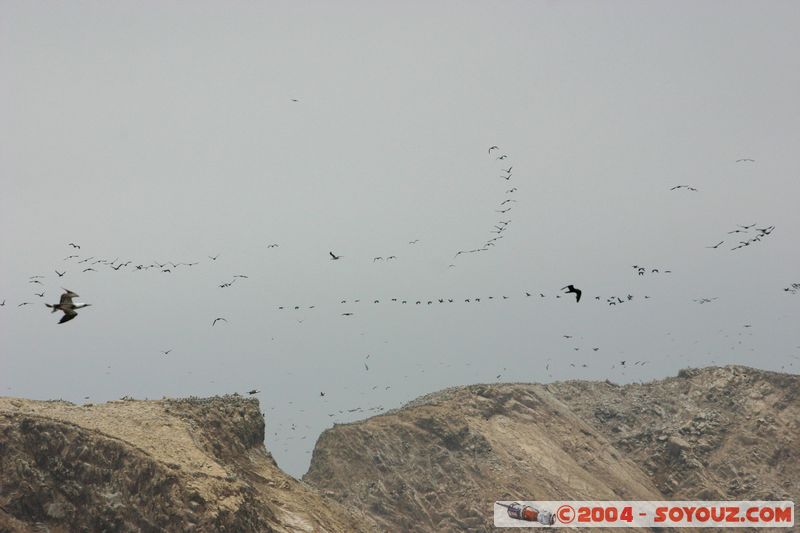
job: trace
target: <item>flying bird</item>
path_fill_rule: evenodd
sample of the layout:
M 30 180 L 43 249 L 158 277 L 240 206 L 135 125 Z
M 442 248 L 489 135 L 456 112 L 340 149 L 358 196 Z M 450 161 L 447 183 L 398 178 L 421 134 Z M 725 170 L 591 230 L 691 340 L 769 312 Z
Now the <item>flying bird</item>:
M 718 297 L 714 297 L 712 298 L 704 298 L 696 299 L 692 300 L 700 304 L 709 303 L 713 301 L 714 300 L 718 299 Z
M 492 146 L 488 149 L 488 153 L 490 154 L 492 150 L 498 149 L 499 147 L 495 145 L 493 146 Z
M 570 285 L 563 287 L 561 290 L 567 289 L 566 293 L 568 294 L 571 293 L 575 293 L 576 297 L 576 303 L 580 301 L 581 296 L 582 292 L 581 290 L 576 288 L 572 285 L 570 283 Z
M 744 158 L 736 160 L 737 164 L 739 162 L 755 162 L 755 160 L 753 159 L 747 158 Z
M 169 350 L 161 351 L 162 354 L 167 355 L 173 350 L 171 349 L 167 349 Z
M 252 395 L 260 393 L 262 391 L 255 389 L 253 389 L 247 392 L 250 395 Z
M 713 246 L 708 246 L 705 248 L 715 249 L 719 247 L 720 245 L 724 243 L 724 241 L 720 241 L 719 243 Z
M 44 304 L 48 307 L 52 309 L 51 313 L 58 311 L 62 311 L 64 314 L 58 323 L 60 324 L 74 319 L 77 315 L 77 309 L 79 309 L 90 306 L 91 304 L 73 302 L 73 299 L 79 296 L 79 295 L 67 289 L 63 289 L 65 291 L 61 296 L 60 300 L 58 304 Z
M 68 245 L 74 248 L 78 249 L 82 248 L 80 246 L 72 242 L 68 243 Z
M 507 158 L 508 157 L 507 154 L 504 154 L 496 158 L 498 160 L 503 160 Z
M 211 260 L 216 261 L 220 254 L 215 255 L 217 256 L 208 256 Z
M 338 260 L 343 256 L 339 256 L 335 255 L 331 250 L 329 253 L 331 257 L 331 260 Z
M 226 319 L 222 317 L 217 317 L 212 323 L 212 327 L 219 321 L 223 321 L 227 323 L 228 322 L 227 319 Z

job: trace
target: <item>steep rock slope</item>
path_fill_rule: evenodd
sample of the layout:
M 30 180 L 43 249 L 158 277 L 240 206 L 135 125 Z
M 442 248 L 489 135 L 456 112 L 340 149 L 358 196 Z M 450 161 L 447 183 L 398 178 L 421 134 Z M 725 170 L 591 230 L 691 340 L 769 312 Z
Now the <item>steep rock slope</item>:
M 640 385 L 617 386 L 607 383 L 571 381 L 548 387 L 554 395 L 606 436 L 619 451 L 639 463 L 667 499 L 727 499 L 798 500 L 800 493 L 800 380 L 798 376 L 757 370 L 740 366 L 682 370 L 677 377 Z
M 678 377 L 641 385 L 618 386 L 607 382 L 569 382 L 549 384 L 506 384 L 459 387 L 424 396 L 400 409 L 361 422 L 336 426 L 320 436 L 305 480 L 323 490 L 331 491 L 340 502 L 369 511 L 384 531 L 491 531 L 492 501 L 506 499 L 556 500 L 561 499 L 630 500 L 695 499 L 797 499 L 800 494 L 800 381 L 798 377 L 737 367 L 682 371 Z
M 264 447 L 264 422 L 256 400 L 228 396 L 201 400 L 117 401 L 99 405 L 78 406 L 64 402 L 44 402 L 0 397 L 0 531 L 28 531 L 39 529 L 55 532 L 93 531 L 288 531 L 330 532 L 375 531 L 371 519 L 331 501 L 279 470 Z

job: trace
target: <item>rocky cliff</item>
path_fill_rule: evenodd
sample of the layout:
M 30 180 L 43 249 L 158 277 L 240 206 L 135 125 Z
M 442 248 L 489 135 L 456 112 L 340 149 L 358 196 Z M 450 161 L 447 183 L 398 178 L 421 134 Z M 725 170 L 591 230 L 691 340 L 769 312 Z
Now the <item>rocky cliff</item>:
M 564 382 L 547 385 L 525 384 L 480 385 L 450 389 L 421 398 L 396 411 L 353 424 L 339 425 L 323 433 L 318 442 L 305 481 L 334 493 L 340 502 L 369 511 L 385 531 L 490 531 L 493 500 L 537 500 L 788 499 L 797 502 L 800 495 L 800 378 L 736 366 L 683 371 L 675 378 L 643 384 L 620 386 L 605 382 Z
M 264 447 L 264 422 L 256 400 L 228 396 L 202 400 L 116 401 L 100 405 L 77 406 L 66 402 L 44 402 L 0 397 L 0 531 L 105 532 L 219 531 L 334 532 L 375 531 L 375 524 L 360 512 L 349 510 L 280 471 Z
M 621 386 L 606 382 L 478 385 L 449 389 L 419 398 L 400 409 L 356 423 L 335 426 L 320 435 L 305 481 L 297 481 L 279 470 L 263 445 L 264 423 L 257 401 L 233 396 L 202 399 L 110 402 L 99 406 L 0 398 L 0 531 L 185 531 L 434 532 L 491 530 L 492 502 L 499 499 L 791 499 L 800 498 L 800 377 L 737 367 L 684 370 L 676 377 L 650 383 Z

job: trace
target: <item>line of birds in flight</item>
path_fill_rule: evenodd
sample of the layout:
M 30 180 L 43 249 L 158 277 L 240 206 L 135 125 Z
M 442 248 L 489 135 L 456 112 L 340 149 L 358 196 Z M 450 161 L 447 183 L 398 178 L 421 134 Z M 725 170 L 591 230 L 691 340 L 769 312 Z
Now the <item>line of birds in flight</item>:
M 54 311 L 59 310 L 66 312 L 59 324 L 75 318 L 77 309 L 89 306 L 85 304 L 76 304 L 71 300 L 78 295 L 72 291 L 65 289 L 58 304 L 45 304 Z M 748 225 L 740 225 L 728 234 L 748 233 L 753 228 L 758 233 L 748 241 L 742 241 L 734 250 L 758 241 L 772 234 L 775 225 L 758 229 L 755 223 Z M 163 263 L 156 261 L 148 265 L 136 264 L 131 271 L 144 271 L 155 267 L 161 272 L 169 273 L 181 267 L 193 267 L 200 262 L 174 262 L 170 261 Z M 93 260 L 92 265 L 105 265 L 111 270 L 118 271 L 134 263 L 131 261 L 122 262 L 118 260 L 96 259 L 92 256 L 80 260 L 75 264 L 84 264 Z M 639 276 L 659 273 L 670 274 L 671 270 L 632 265 L 632 267 Z M 454 303 L 457 299 L 448 297 L 413 301 L 415 305 L 442 303 Z M 618 296 L 606 297 L 607 305 L 616 305 L 632 301 L 634 296 L 629 294 L 622 297 Z M 576 303 L 580 301 L 582 292 L 571 284 L 561 288 L 567 294 L 576 294 Z M 231 280 L 220 284 L 220 288 L 230 287 L 239 279 L 248 279 L 249 276 L 242 274 L 234 274 Z M 316 305 L 277 306 L 279 310 L 290 309 L 314 309 Z M 42 275 L 33 275 L 27 280 L 31 284 L 44 285 Z M 795 295 L 800 289 L 800 284 L 794 283 L 782 290 Z M 463 299 L 464 303 L 481 303 L 481 297 L 469 297 Z M 407 304 L 414 299 L 390 298 L 392 302 Z M 718 297 L 693 299 L 698 303 L 710 303 Z M 227 322 L 226 317 L 217 317 L 212 321 L 212 327 L 219 322 Z M 331 251 L 329 255 L 331 260 L 339 260 L 344 257 Z M 60 279 L 67 273 L 54 268 L 55 273 Z M 32 305 L 33 302 L 25 301 L 18 304 L 17 307 Z M 80 250 L 80 245 L 70 241 L 69 246 Z M 708 248 L 717 249 L 725 241 L 722 241 Z M 212 261 L 216 261 L 221 255 L 207 256 Z M 43 298 L 46 292 L 42 291 L 33 295 Z M 509 296 L 498 296 L 496 300 L 508 300 Z M 342 316 L 353 316 L 354 312 L 343 312 Z M 80 257 L 71 254 L 64 261 Z M 277 248 L 279 244 L 269 244 L 267 248 Z M 484 300 L 494 300 L 495 296 L 486 296 Z M 415 239 L 408 244 L 417 244 L 420 239 Z M 359 303 L 361 299 L 353 299 L 350 303 Z M 524 291 L 526 297 L 533 296 L 530 292 Z M 372 299 L 373 303 L 380 303 L 380 299 Z M 388 256 L 387 260 L 396 259 L 396 256 Z M 538 293 L 541 298 L 545 297 L 545 293 Z M 5 306 L 6 302 L 2 300 L 0 307 Z M 343 300 L 339 303 L 346 304 L 349 300 Z M 600 300 L 601 296 L 596 296 L 594 300 Z M 375 257 L 373 262 L 383 258 Z M 96 270 L 90 268 L 81 271 Z M 651 298 L 645 294 L 644 299 Z
M 81 273 L 98 272 L 95 266 L 106 266 L 109 270 L 119 271 L 133 265 L 130 271 L 144 271 L 155 269 L 163 273 L 171 273 L 182 267 L 192 267 L 198 265 L 199 261 L 189 262 L 164 262 L 154 261 L 149 264 L 140 263 L 136 264 L 130 260 L 123 262 L 117 258 L 113 260 L 91 257 L 82 258 L 77 254 L 71 254 L 62 260 L 80 259 L 75 264 L 82 265 L 89 263 L 87 267 L 81 267 Z M 727 233 L 731 235 L 745 234 L 751 237 L 740 241 L 731 250 L 737 250 L 761 241 L 773 233 L 775 226 L 758 227 L 754 224 L 740 225 Z M 84 304 L 74 304 L 71 300 L 78 295 L 72 291 L 65 289 L 58 304 L 46 304 L 54 311 L 61 310 L 66 313 L 59 323 L 74 319 L 78 308 L 89 306 Z M 458 251 L 455 256 L 486 251 L 505 235 L 503 234 L 508 228 L 512 220 L 499 220 L 489 232 L 497 235 L 486 241 L 480 248 Z M 662 273 L 669 274 L 671 270 L 652 268 L 635 265 L 633 267 L 639 276 Z M 622 297 L 618 296 L 606 297 L 607 305 L 616 305 L 632 301 L 634 296 L 630 294 Z M 442 303 L 452 303 L 457 300 L 453 298 L 437 298 L 428 300 L 415 300 L 415 305 Z M 234 274 L 231 279 L 220 283 L 218 288 L 230 288 L 237 280 L 250 278 L 244 274 Z M 561 289 L 568 294 L 576 294 L 576 303 L 580 301 L 582 292 L 571 284 Z M 511 210 L 512 206 L 501 208 L 506 205 L 517 201 L 512 197 L 507 197 L 500 204 L 498 212 L 504 214 Z M 509 164 L 508 168 L 501 168 L 502 173 L 499 177 L 507 181 L 511 181 L 513 166 Z M 396 254 L 386 256 L 373 256 L 372 262 L 397 260 Z M 28 283 L 44 286 L 41 274 L 29 277 Z M 314 309 L 316 305 L 306 306 L 278 306 L 278 310 L 289 309 Z M 796 294 L 800 285 L 794 283 L 783 290 L 792 294 Z M 670 190 L 686 189 L 693 192 L 698 190 L 688 185 L 675 185 Z M 329 251 L 329 258 L 333 261 L 340 261 L 345 256 Z M 59 279 L 67 275 L 67 270 L 53 269 Z M 480 297 L 463 298 L 464 303 L 481 302 Z M 692 300 L 699 303 L 710 303 L 718 297 Z M 391 298 L 391 302 L 408 303 L 413 299 Z M 219 322 L 227 322 L 226 317 L 217 317 L 212 321 L 212 327 Z M 487 149 L 490 156 L 500 149 L 496 144 Z M 67 245 L 77 251 L 81 249 L 81 245 L 70 241 Z M 508 154 L 499 154 L 494 160 L 503 161 L 509 158 Z M 716 244 L 705 248 L 716 249 L 726 242 L 724 238 Z M 736 163 L 755 162 L 752 158 L 741 158 Z M 266 248 L 271 249 L 280 247 L 278 243 L 269 243 Z M 505 191 L 507 195 L 515 193 L 518 189 L 514 187 Z M 217 261 L 221 254 L 207 256 L 212 261 Z M 37 297 L 44 298 L 45 291 L 32 293 Z M 17 307 L 32 305 L 30 301 L 18 303 Z M 417 244 L 421 240 L 415 239 L 408 242 L 409 246 Z M 342 316 L 353 316 L 354 312 L 343 312 Z M 497 300 L 506 300 L 509 296 L 500 296 Z M 487 296 L 486 300 L 493 300 L 495 296 Z M 380 299 L 374 299 L 372 303 L 380 303 Z M 354 299 L 351 303 L 358 303 L 360 299 Z M 531 296 L 530 292 L 525 291 L 525 296 Z M 5 307 L 5 299 L 0 305 Z M 546 297 L 542 292 L 539 297 Z M 643 299 L 650 299 L 646 294 Z M 602 299 L 596 295 L 595 300 Z M 450 269 L 456 265 L 450 264 Z M 340 302 L 347 303 L 347 299 Z
M 508 230 L 511 220 L 498 220 L 488 232 L 495 235 L 490 238 L 480 246 L 476 248 L 465 250 L 460 250 L 455 253 L 454 259 L 464 254 L 471 254 L 489 251 L 490 247 L 494 247 L 504 237 L 503 232 Z M 509 204 L 517 203 L 516 199 L 510 196 L 506 196 L 494 211 L 502 215 L 509 213 L 513 207 Z M 498 177 L 508 183 L 512 177 L 513 165 L 509 165 L 508 168 L 499 168 L 501 173 Z M 509 189 L 505 190 L 505 195 L 511 195 L 518 191 L 517 186 L 513 186 Z M 494 159 L 497 161 L 504 161 L 509 157 L 508 154 L 501 154 Z M 498 146 L 494 145 L 488 148 L 488 153 L 491 158 L 493 151 L 500 150 Z M 455 264 L 450 264 L 449 268 L 455 267 Z
M 751 229 L 754 229 L 757 234 L 749 239 L 743 241 L 739 241 L 737 245 L 729 250 L 734 251 L 740 249 L 762 240 L 771 235 L 775 228 L 774 225 L 767 226 L 762 228 L 756 228 L 756 223 L 748 225 L 737 225 L 737 227 L 731 231 L 727 232 L 728 235 L 745 234 L 749 234 Z M 714 245 L 706 247 L 712 249 L 716 249 L 724 243 L 724 239 Z

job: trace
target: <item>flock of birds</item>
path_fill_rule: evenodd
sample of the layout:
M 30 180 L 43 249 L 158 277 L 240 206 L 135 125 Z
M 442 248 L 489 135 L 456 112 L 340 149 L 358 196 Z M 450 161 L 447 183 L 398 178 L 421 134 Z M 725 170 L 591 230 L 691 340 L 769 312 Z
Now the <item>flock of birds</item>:
M 487 240 L 481 245 L 475 248 L 464 250 L 460 250 L 456 252 L 454 259 L 464 254 L 471 254 L 489 251 L 490 247 L 494 247 L 499 241 L 505 237 L 504 232 L 510 228 L 511 220 L 501 220 L 497 221 L 489 231 L 489 233 L 495 235 Z M 503 193 L 507 195 L 494 211 L 508 218 L 507 214 L 513 209 L 513 205 L 517 201 L 512 195 L 518 191 L 517 186 L 512 186 Z M 501 164 L 499 179 L 504 180 L 504 187 L 509 186 L 513 173 L 513 165 L 507 163 L 508 154 L 503 153 L 494 158 L 497 161 L 505 161 L 509 168 L 502 168 Z M 488 156 L 492 157 L 495 150 L 499 151 L 499 147 L 495 145 L 488 148 Z M 455 267 L 455 264 L 449 264 L 450 268 Z
M 63 259 L 65 263 L 75 259 L 75 264 L 82 273 L 98 272 L 101 267 L 114 271 L 127 270 L 138 272 L 153 270 L 167 274 L 198 265 L 200 261 L 186 262 L 158 262 L 138 263 L 131 260 L 124 261 L 82 256 L 74 252 Z M 462 302 L 467 303 L 479 303 L 483 301 L 501 301 L 511 299 L 509 295 L 476 296 L 421 298 L 409 298 L 393 297 L 386 300 L 399 304 L 428 305 Z M 740 240 L 730 250 L 738 250 L 762 241 L 771 235 L 775 229 L 774 224 L 758 228 L 756 222 L 748 225 L 738 225 L 727 233 Z M 46 304 L 51 312 L 62 311 L 63 315 L 58 323 L 62 324 L 76 318 L 78 310 L 91 305 L 73 301 L 79 295 L 65 288 L 58 303 Z M 488 232 L 494 236 L 487 239 L 477 248 L 460 250 L 455 253 L 455 259 L 462 255 L 488 251 L 504 238 L 512 220 L 506 216 L 508 220 L 499 219 Z M 488 155 L 500 163 L 499 178 L 508 184 L 512 179 L 514 167 L 508 161 L 509 155 L 501 152 L 499 146 L 494 145 L 488 148 Z M 514 186 L 504 190 L 506 195 L 494 211 L 507 216 L 517 201 L 514 195 L 519 189 Z M 612 306 L 634 301 L 634 294 L 605 296 L 594 296 L 595 301 L 604 300 L 608 305 Z M 659 274 L 670 274 L 672 270 L 634 265 L 633 270 L 640 276 Z M 232 287 L 238 280 L 249 279 L 246 274 L 233 274 L 230 279 L 220 282 L 217 287 L 224 289 Z M 565 294 L 574 294 L 576 303 L 581 301 L 582 290 L 570 284 L 560 289 Z M 316 309 L 316 305 L 295 305 L 277 305 L 278 310 Z M 29 277 L 28 284 L 44 286 L 42 274 Z M 398 260 L 397 255 L 373 256 L 372 262 Z M 694 192 L 699 190 L 689 185 L 674 185 L 670 191 L 684 189 Z M 800 284 L 794 283 L 783 290 L 795 295 L 800 289 Z M 228 322 L 227 317 L 219 316 L 212 319 L 211 326 Z M 329 260 L 340 261 L 345 257 L 329 250 Z M 57 267 L 54 272 L 59 279 L 67 275 L 67 270 L 62 266 L 60 271 Z M 698 304 L 710 303 L 719 297 L 694 299 Z M 340 304 L 359 304 L 362 299 L 341 300 Z M 81 250 L 81 245 L 71 241 L 68 245 L 76 252 Z M 705 248 L 717 249 L 725 243 L 725 239 Z M 18 308 L 34 304 L 30 300 L 17 303 Z M 340 314 L 346 317 L 355 316 L 353 310 L 346 310 Z M 751 163 L 756 161 L 749 158 L 741 158 L 736 163 Z M 221 254 L 207 256 L 210 261 L 217 261 Z M 269 243 L 267 249 L 279 248 L 279 243 Z M 378 305 L 381 298 L 364 299 Z M 526 297 L 534 296 L 530 290 L 520 292 Z M 37 297 L 44 298 L 45 291 L 32 293 Z M 407 242 L 411 245 L 419 244 L 420 238 Z M 540 298 L 546 298 L 544 292 L 537 292 Z M 644 295 L 642 299 L 650 299 L 650 295 Z M 5 299 L 0 305 L 5 307 Z
M 421 298 L 399 297 L 351 298 L 339 300 L 338 305 L 347 307 L 339 315 L 353 318 L 357 309 L 369 304 L 392 304 L 424 307 L 440 304 L 476 304 L 530 298 L 535 299 L 573 297 L 576 304 L 583 300 L 584 291 L 573 284 L 567 284 L 558 291 L 521 290 L 517 293 L 486 295 L 441 296 Z M 66 245 L 73 250 L 53 272 L 58 280 L 68 276 L 71 285 L 74 280 L 71 276 L 77 271 L 80 275 L 96 275 L 104 271 L 139 273 L 148 271 L 166 275 L 180 272 L 201 265 L 201 261 L 155 261 L 139 262 L 131 260 L 108 259 L 82 255 L 80 244 L 71 242 Z M 471 254 L 489 251 L 505 238 L 512 221 L 509 214 L 517 203 L 516 195 L 518 188 L 513 186 L 514 166 L 510 164 L 508 154 L 501 152 L 497 145 L 488 148 L 488 155 L 500 164 L 499 175 L 505 196 L 494 211 L 500 215 L 489 231 L 492 237 L 485 239 L 477 248 L 458 250 L 453 259 Z M 762 241 L 773 234 L 775 225 L 759 227 L 754 223 L 737 226 L 726 234 L 740 240 L 730 250 L 738 250 Z M 92 304 L 77 302 L 78 293 L 64 288 L 58 303 L 45 303 L 52 313 L 62 312 L 59 325 L 74 320 L 80 311 Z M 621 294 L 608 296 L 592 295 L 588 300 L 616 306 L 632 302 L 637 299 L 648 300 L 650 295 Z M 659 266 L 633 265 L 634 274 L 638 276 L 669 275 L 673 271 Z M 358 413 L 383 412 L 383 405 L 340 409 L 327 414 L 328 417 Z M 218 289 L 228 289 L 250 277 L 246 274 L 232 273 L 228 278 L 218 283 Z M 279 311 L 313 310 L 324 306 L 292 304 L 276 306 Z M 626 359 L 616 362 L 611 368 L 623 369 L 632 366 L 645 366 L 649 361 L 637 360 L 631 366 Z M 29 277 L 28 284 L 44 289 L 46 277 L 38 274 Z M 397 255 L 372 256 L 372 263 L 399 260 Z M 211 327 L 228 324 L 229 320 L 224 316 L 217 316 L 210 320 Z M 346 256 L 332 250 L 327 253 L 330 261 L 347 261 Z M 685 190 L 698 193 L 698 188 L 687 185 L 674 185 L 670 191 Z M 800 283 L 793 283 L 782 290 L 795 295 L 800 292 Z M 588 368 L 591 362 L 571 361 L 569 368 Z M 706 304 L 718 300 L 716 296 L 693 299 L 695 303 Z M 717 249 L 727 242 L 727 237 L 706 249 Z M 207 255 L 209 263 L 217 262 L 222 254 Z M 373 385 L 372 389 L 390 390 L 391 385 Z M 363 362 L 363 372 L 370 372 L 368 356 Z M 34 301 L 22 301 L 16 307 L 32 306 Z M 279 249 L 279 243 L 268 243 L 266 249 Z M 253 395 L 261 393 L 260 389 L 249 389 L 246 394 Z M 420 239 L 408 240 L 408 246 L 419 245 Z M 45 298 L 45 290 L 32 293 L 39 298 Z M 326 391 L 319 391 L 319 399 L 327 401 Z M 160 351 L 165 357 L 174 350 L 170 348 Z M 294 432 L 299 429 L 293 422 L 287 430 Z M 551 363 L 548 359 L 545 368 L 549 375 Z M 755 162 L 751 159 L 740 159 L 742 163 Z M 495 377 L 500 380 L 507 368 Z M 581 346 L 573 346 L 571 350 L 580 351 Z M 600 347 L 593 346 L 592 352 L 600 351 Z M 562 335 L 566 339 L 572 339 L 573 335 Z M 424 373 L 426 368 L 419 368 L 419 372 Z M 0 308 L 7 304 L 3 299 Z
M 754 236 L 745 240 L 740 240 L 737 245 L 729 250 L 734 251 L 740 249 L 762 240 L 771 235 L 776 226 L 769 226 L 762 228 L 756 228 L 756 223 L 744 226 L 739 225 L 733 230 L 728 232 L 729 235 L 742 233 L 751 236 L 750 229 L 754 229 L 756 233 Z M 724 243 L 724 240 L 719 243 L 711 248 L 715 248 Z

